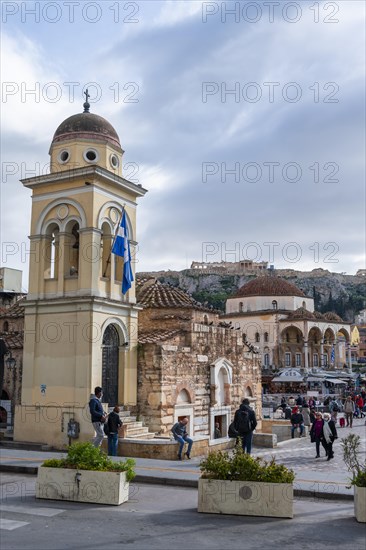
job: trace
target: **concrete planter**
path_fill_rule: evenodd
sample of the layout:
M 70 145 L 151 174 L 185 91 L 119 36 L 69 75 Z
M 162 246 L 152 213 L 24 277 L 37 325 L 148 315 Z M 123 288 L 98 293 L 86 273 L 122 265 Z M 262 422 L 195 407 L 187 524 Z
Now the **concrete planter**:
M 198 512 L 209 513 L 256 516 L 273 517 L 293 518 L 293 484 L 253 482 L 199 479 L 198 492 Z
M 63 500 L 101 504 L 118 505 L 128 500 L 129 484 L 126 480 L 126 476 L 125 472 L 104 472 L 72 469 L 43 467 L 38 468 L 38 473 L 36 485 L 36 498 L 58 500 Z
M 354 486 L 354 508 L 355 516 L 358 522 L 366 523 L 366 487 L 360 487 Z

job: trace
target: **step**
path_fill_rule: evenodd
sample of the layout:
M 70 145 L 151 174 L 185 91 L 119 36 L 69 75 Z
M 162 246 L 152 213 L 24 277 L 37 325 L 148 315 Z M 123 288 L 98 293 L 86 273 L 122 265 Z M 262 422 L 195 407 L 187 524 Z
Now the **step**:
M 134 427 L 125 431 L 125 437 L 129 437 L 132 435 L 141 435 L 149 433 L 149 429 L 146 427 L 138 427 L 134 428 Z
M 129 436 L 125 438 L 127 439 L 142 440 L 150 440 L 155 438 L 155 434 L 153 433 L 145 433 L 147 434 L 137 435 L 127 435 Z
M 25 442 L 6 440 L 2 439 L 0 442 L 0 448 L 15 449 L 20 450 L 43 451 L 52 451 L 53 449 L 49 446 L 43 443 Z
M 143 427 L 143 423 L 141 422 L 130 422 L 126 423 L 123 423 L 123 424 L 128 432 L 132 429 L 138 428 L 142 428 Z

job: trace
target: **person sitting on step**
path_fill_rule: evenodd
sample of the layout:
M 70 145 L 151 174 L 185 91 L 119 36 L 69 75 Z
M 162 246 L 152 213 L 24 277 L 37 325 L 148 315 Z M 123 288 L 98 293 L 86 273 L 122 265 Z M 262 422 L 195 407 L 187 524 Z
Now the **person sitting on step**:
M 184 417 L 173 425 L 171 431 L 175 439 L 179 444 L 178 456 L 178 460 L 182 460 L 182 453 L 185 443 L 188 443 L 188 447 L 185 456 L 190 460 L 190 455 L 193 443 L 193 441 L 188 435 L 186 429 L 188 422 L 188 418 Z

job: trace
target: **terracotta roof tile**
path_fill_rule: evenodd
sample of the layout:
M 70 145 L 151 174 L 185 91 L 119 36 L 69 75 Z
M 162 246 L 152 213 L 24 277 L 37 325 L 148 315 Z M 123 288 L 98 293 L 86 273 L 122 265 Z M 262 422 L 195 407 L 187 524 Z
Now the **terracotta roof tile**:
M 279 277 L 270 275 L 257 277 L 241 287 L 233 297 L 260 296 L 291 296 L 306 297 L 304 293 L 297 287 L 293 284 Z
M 141 284 L 137 285 L 136 290 L 138 304 L 148 308 L 185 308 L 216 313 L 216 311 L 203 305 L 199 302 L 194 300 L 190 295 L 181 289 L 158 281 L 157 279 L 150 279 Z

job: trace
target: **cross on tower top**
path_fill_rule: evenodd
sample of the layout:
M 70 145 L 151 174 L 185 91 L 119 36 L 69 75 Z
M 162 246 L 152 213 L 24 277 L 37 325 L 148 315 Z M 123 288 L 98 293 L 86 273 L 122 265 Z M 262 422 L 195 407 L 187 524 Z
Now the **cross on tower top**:
M 87 88 L 86 91 L 84 93 L 86 100 L 83 105 L 84 109 L 84 113 L 89 113 L 90 105 L 88 101 L 88 100 L 90 97 L 89 93 Z

